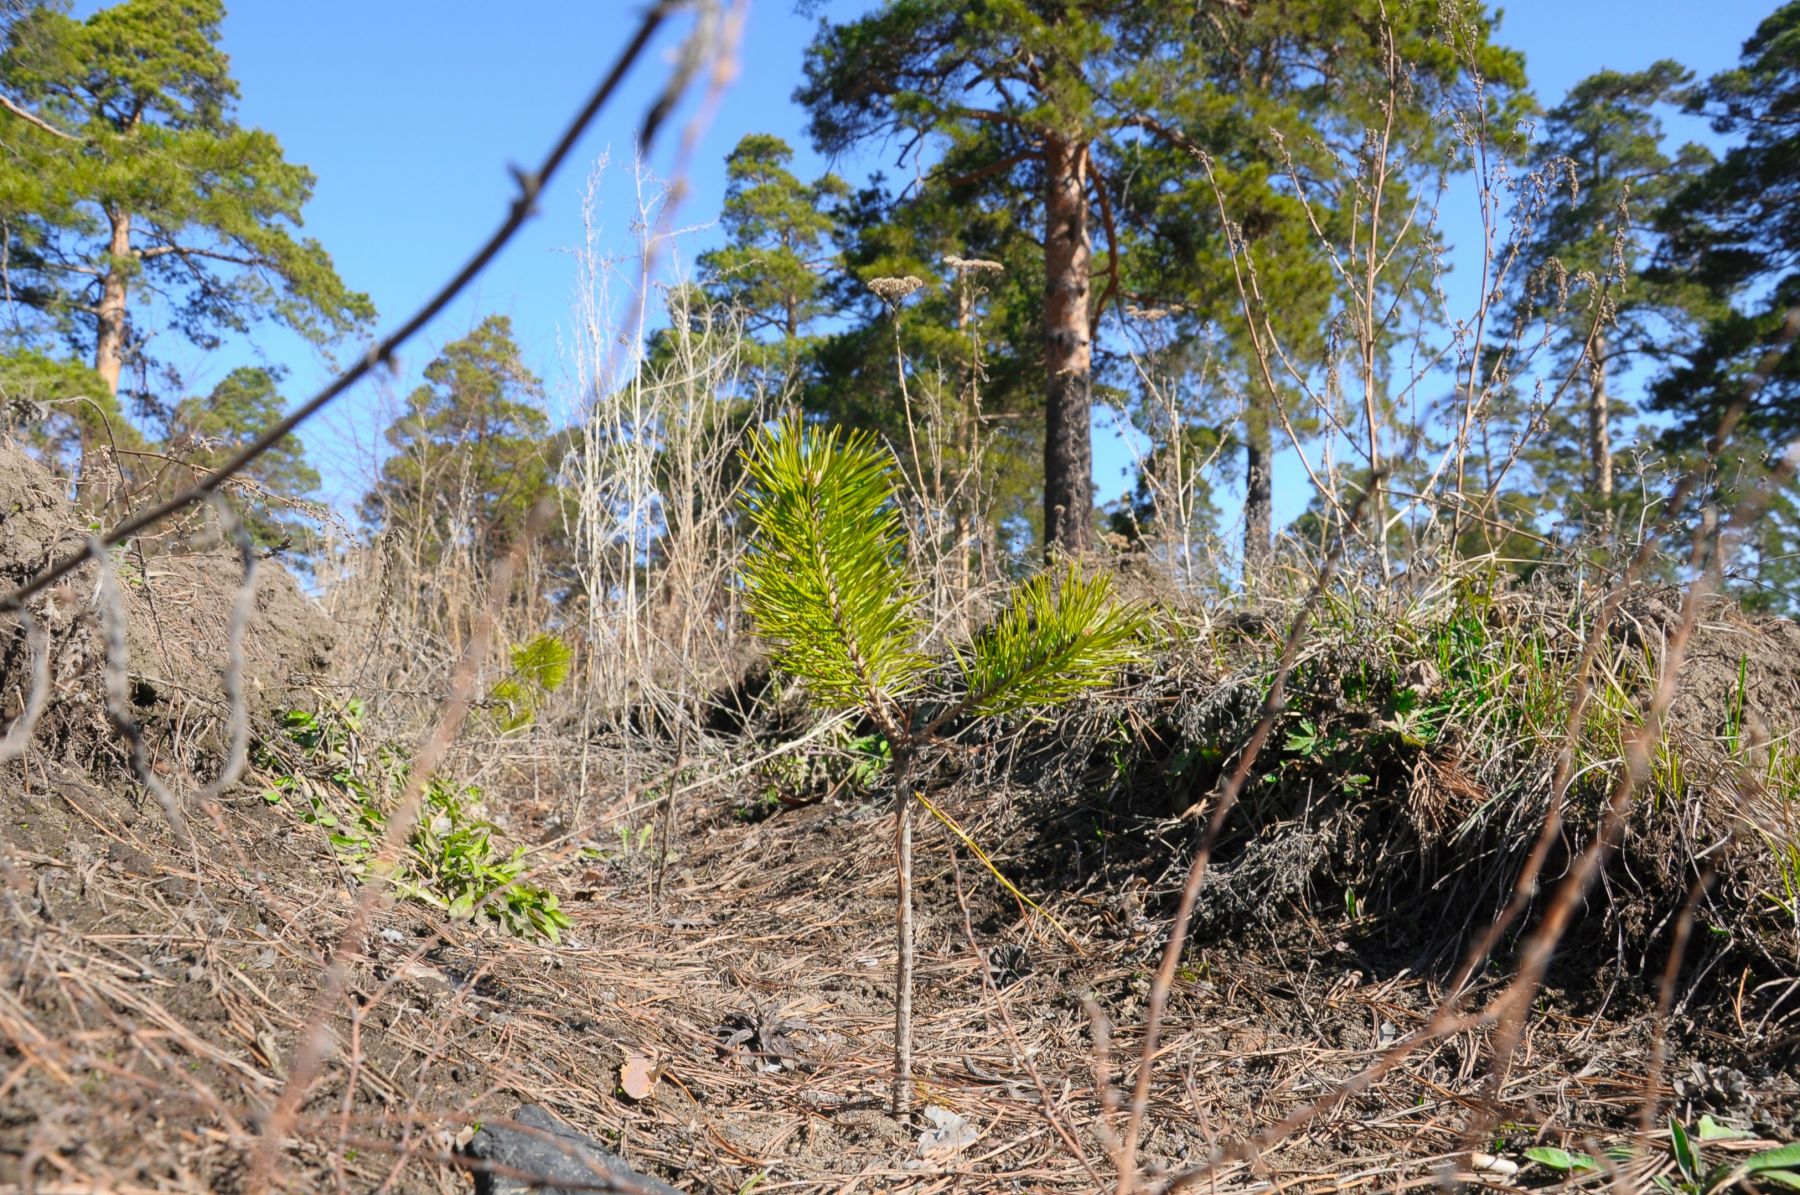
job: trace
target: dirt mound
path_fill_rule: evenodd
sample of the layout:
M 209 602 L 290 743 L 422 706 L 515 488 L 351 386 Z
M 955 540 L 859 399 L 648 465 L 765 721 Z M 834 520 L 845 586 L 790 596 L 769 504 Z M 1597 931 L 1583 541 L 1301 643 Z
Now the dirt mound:
M 242 563 L 233 551 L 146 554 L 127 546 L 113 552 L 125 612 L 131 696 L 139 719 L 203 736 L 226 712 L 223 684 L 233 607 L 242 582 Z M 32 604 L 34 614 L 50 628 L 53 686 L 38 733 L 39 742 L 60 745 L 86 756 L 111 735 L 100 700 L 105 638 L 95 571 L 89 566 Z M 330 623 L 281 566 L 264 561 L 257 567 L 254 605 L 243 643 L 244 691 L 254 713 L 263 714 L 280 706 L 326 671 L 335 633 Z M 0 443 L 0 592 L 23 582 L 53 560 L 82 546 L 89 523 L 68 501 L 66 483 L 14 446 Z M 24 708 L 31 669 L 23 629 L 14 624 L 0 633 L 0 727 L 9 724 Z
M 1800 729 L 1800 625 L 1786 618 L 1747 612 L 1729 598 L 1715 597 L 1705 602 L 1688 645 L 1669 715 L 1669 724 L 1686 732 L 1724 741 L 1742 731 L 1753 737 L 1773 737 Z M 1682 593 L 1671 590 L 1652 590 L 1634 596 L 1624 607 L 1622 637 L 1658 653 L 1680 622 Z
M 88 565 L 28 605 L 46 636 L 49 680 L 40 715 L 16 758 L 0 763 L 0 1070 L 0 1186 L 68 1172 L 88 1161 L 162 1185 L 171 1159 L 193 1156 L 196 1091 L 218 1109 L 268 1090 L 267 1077 L 252 1080 L 239 1028 L 267 1023 L 221 991 L 233 972 L 288 991 L 318 969 L 311 956 L 284 981 L 280 957 L 250 942 L 293 918 L 275 894 L 303 890 L 309 902 L 331 894 L 320 882 L 320 856 L 238 794 L 204 805 L 193 794 L 222 763 L 230 712 L 223 681 L 243 566 L 231 551 L 182 555 L 158 543 L 153 550 L 129 545 L 112 552 L 124 621 L 130 714 L 142 727 L 149 765 L 186 811 L 187 834 L 179 833 L 136 782 L 126 746 L 108 719 L 103 696 L 108 624 L 95 566 Z M 330 658 L 334 628 L 279 564 L 258 562 L 252 611 L 242 640 L 243 688 L 254 726 L 320 677 Z M 84 542 L 91 521 L 69 501 L 67 484 L 11 444 L 0 444 L 0 593 L 9 590 Z M 0 618 L 0 736 L 12 737 L 31 700 L 38 651 L 18 617 Z M 267 1030 L 251 1027 L 251 1050 L 278 1048 Z M 227 1175 L 200 1164 L 208 1188 L 231 1185 Z M 160 1173 L 133 1169 L 130 1159 L 162 1158 Z
M 1317 623 L 1287 684 L 1286 702 L 1222 838 L 1192 916 L 1199 941 L 1234 941 L 1307 910 L 1341 907 L 1438 965 L 1449 965 L 1506 903 L 1551 809 L 1579 660 L 1600 601 L 1594 594 L 1530 590 L 1411 612 L 1349 607 Z M 1607 873 L 1580 922 L 1581 944 L 1562 956 L 1585 964 L 1589 974 L 1561 977 L 1578 987 L 1609 966 L 1644 968 L 1667 956 L 1672 929 L 1698 880 L 1707 890 L 1696 912 L 1695 972 L 1789 975 L 1800 962 L 1800 935 L 1793 911 L 1795 799 L 1800 793 L 1800 625 L 1719 599 L 1707 601 L 1689 642 L 1670 711 Z M 1146 727 L 1123 741 L 1102 717 L 1089 729 L 1058 729 L 1061 801 L 1073 805 L 1100 784 L 1117 793 L 1107 833 L 1167 908 L 1186 871 L 1184 852 L 1130 854 L 1151 830 L 1210 798 L 1255 726 L 1288 620 L 1233 629 L 1224 667 L 1202 668 L 1133 705 Z M 1629 596 L 1591 668 L 1581 735 L 1572 757 L 1561 830 L 1545 866 L 1552 883 L 1594 838 L 1680 617 L 1683 590 L 1650 586 Z M 1047 834 L 1044 866 L 1054 868 L 1063 842 Z M 1534 904 L 1517 928 L 1528 931 L 1541 907 Z M 1092 742 L 1091 759 L 1069 746 Z

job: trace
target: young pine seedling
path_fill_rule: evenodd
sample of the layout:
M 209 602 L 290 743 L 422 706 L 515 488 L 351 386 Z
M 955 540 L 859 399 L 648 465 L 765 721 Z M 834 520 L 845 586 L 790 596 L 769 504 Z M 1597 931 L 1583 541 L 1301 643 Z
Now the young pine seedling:
M 1015 587 L 999 617 L 969 643 L 952 649 L 945 661 L 923 651 L 924 624 L 917 611 L 919 585 L 904 561 L 905 532 L 892 455 L 866 432 L 806 431 L 796 418 L 755 434 L 744 454 L 750 489 L 745 501 L 751 540 L 743 571 L 748 607 L 759 634 L 773 646 L 776 665 L 802 682 L 814 704 L 826 711 L 861 713 L 891 744 L 895 801 L 894 834 L 897 868 L 895 1069 L 892 1098 L 896 1117 L 908 1115 L 911 1098 L 913 951 L 912 892 L 913 776 L 921 754 L 943 744 L 945 735 L 980 721 L 1051 708 L 1111 682 L 1120 670 L 1140 658 L 1144 616 L 1115 600 L 1107 574 L 1085 575 L 1074 566 L 1045 572 Z

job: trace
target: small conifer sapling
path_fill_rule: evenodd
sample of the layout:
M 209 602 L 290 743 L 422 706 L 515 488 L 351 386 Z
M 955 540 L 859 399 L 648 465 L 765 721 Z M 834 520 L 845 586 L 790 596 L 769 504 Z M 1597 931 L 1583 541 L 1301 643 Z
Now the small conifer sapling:
M 792 417 L 754 435 L 745 453 L 750 542 L 743 573 L 749 611 L 759 634 L 773 646 L 776 665 L 802 682 L 814 704 L 822 710 L 860 714 L 891 744 L 895 798 L 894 836 L 897 878 L 894 1115 L 906 1116 L 911 1104 L 913 949 L 912 915 L 913 779 L 921 755 L 976 722 L 1042 711 L 1108 684 L 1141 654 L 1143 614 L 1115 600 L 1109 576 L 1068 567 L 1042 573 L 1016 587 L 998 617 L 973 640 L 938 660 L 924 650 L 924 624 L 918 613 L 919 582 L 905 562 L 906 531 L 892 454 L 867 433 L 807 430 Z

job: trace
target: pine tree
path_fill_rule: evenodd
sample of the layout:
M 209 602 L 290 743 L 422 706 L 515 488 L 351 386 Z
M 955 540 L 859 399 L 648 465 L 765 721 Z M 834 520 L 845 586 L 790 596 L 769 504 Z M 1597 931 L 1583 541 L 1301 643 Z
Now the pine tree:
M 218 466 L 281 419 L 286 407 L 274 371 L 257 367 L 242 367 L 229 373 L 204 397 L 190 397 L 177 404 L 169 420 L 168 451 L 197 468 L 211 469 Z M 321 483 L 320 473 L 307 461 L 303 441 L 292 435 L 278 442 L 249 465 L 243 474 L 255 487 L 241 517 L 259 548 L 283 550 L 291 562 L 307 569 L 316 541 L 316 527 L 295 504 L 311 495 Z
M 1744 44 L 1739 65 L 1715 76 L 1690 96 L 1688 108 L 1711 117 L 1712 127 L 1737 143 L 1666 205 L 1660 229 L 1668 239 L 1656 274 L 1704 286 L 1718 306 L 1686 361 L 1665 372 L 1652 389 L 1649 406 L 1673 419 L 1661 442 L 1669 452 L 1710 470 L 1715 499 L 1728 511 L 1747 490 L 1765 483 L 1778 455 L 1800 434 L 1800 345 L 1792 337 L 1800 312 L 1800 133 L 1800 0 L 1789 0 L 1763 21 Z M 1751 563 L 1744 577 L 1746 600 L 1792 608 L 1800 603 L 1800 522 L 1791 487 L 1774 497 L 1767 517 L 1745 531 Z M 1748 405 L 1727 443 L 1715 441 L 1726 411 L 1748 396 Z M 1761 366 L 1768 374 L 1762 386 L 1748 385 Z
M 1430 316 L 1439 242 L 1428 193 L 1446 174 L 1468 164 L 1460 121 L 1478 122 L 1500 138 L 1527 106 L 1522 58 L 1494 42 L 1492 21 L 1479 4 L 1308 3 L 1236 5 L 1197 24 L 1190 49 L 1170 51 L 1180 60 L 1195 59 L 1192 85 L 1168 85 L 1146 78 L 1134 121 L 1146 135 L 1121 139 L 1110 173 L 1130 181 L 1114 213 L 1121 231 L 1120 290 L 1143 306 L 1162 310 L 1193 341 L 1210 329 L 1217 338 L 1215 419 L 1242 453 L 1244 569 L 1254 579 L 1271 550 L 1274 466 L 1278 437 L 1305 436 L 1325 422 L 1339 425 L 1355 454 L 1339 470 L 1350 489 L 1398 464 L 1390 374 L 1403 327 Z M 1384 521 L 1380 494 L 1370 505 L 1372 525 Z M 1337 407 L 1318 411 L 1302 386 Z M 1155 31 L 1145 31 L 1145 52 L 1153 52 Z
M 154 361 L 145 348 L 152 332 L 133 315 L 154 302 L 186 340 L 206 348 L 269 318 L 321 345 L 364 326 L 375 314 L 367 296 L 346 289 L 322 246 L 297 234 L 315 177 L 288 160 L 272 134 L 238 124 L 233 111 L 239 91 L 220 46 L 221 0 L 125 0 L 79 21 L 51 4 L 35 4 L 8 25 L 1 69 L 0 227 L 5 229 L 9 298 L 28 318 L 12 335 L 33 346 L 62 345 L 89 360 L 111 394 L 117 394 L 128 369 L 146 380 L 135 389 L 148 400 Z
M 799 679 L 820 709 L 862 715 L 885 739 L 892 750 L 897 877 L 894 1115 L 907 1115 L 911 1104 L 912 870 L 914 785 L 923 756 L 970 723 L 1042 711 L 1102 687 L 1139 658 L 1144 615 L 1114 601 L 1108 574 L 1083 575 L 1074 568 L 1040 574 L 1016 587 L 997 619 L 941 667 L 922 649 L 925 627 L 916 610 L 920 586 L 903 561 L 904 530 L 892 457 L 869 433 L 803 433 L 800 420 L 789 418 L 773 432 L 758 432 L 744 456 L 751 484 L 746 504 L 751 533 L 743 574 L 747 603 L 758 632 L 773 645 L 776 665 Z M 949 689 L 933 681 L 946 672 L 955 678 Z
M 1088 147 L 1093 137 L 1094 105 L 1086 70 L 1090 56 L 1106 46 L 1102 22 L 1072 8 L 1045 15 L 1024 4 L 967 5 L 939 0 L 896 0 L 853 22 L 823 28 L 810 50 L 806 82 L 797 95 L 812 113 L 811 133 L 822 151 L 835 154 L 861 142 L 894 136 L 939 137 L 951 143 L 946 156 L 960 159 L 962 145 L 978 144 L 991 203 L 1021 205 L 1043 212 L 1041 344 L 1044 382 L 1044 532 L 1046 544 L 1082 553 L 1092 542 L 1090 257 Z M 991 89 L 993 103 L 974 100 Z
M 828 173 L 809 184 L 803 183 L 788 169 L 794 153 L 785 141 L 768 133 L 745 135 L 727 158 L 727 192 L 720 221 L 729 244 L 699 257 L 709 296 L 741 313 L 744 329 L 757 341 L 750 364 L 763 375 L 766 388 L 778 394 L 803 373 L 813 342 L 812 325 L 826 309 L 827 271 L 833 262 L 834 205 L 849 194 L 847 183 Z
M 556 465 L 548 418 L 542 409 L 542 383 L 523 366 L 508 316 L 491 315 L 465 336 L 448 344 L 424 370 L 425 381 L 407 397 L 404 410 L 384 434 L 394 453 L 384 462 L 380 479 L 363 500 L 364 517 L 402 536 L 421 562 L 429 565 L 451 545 L 466 547 L 480 565 L 498 559 L 521 534 L 532 508 L 554 485 Z
M 1111 302 L 1138 290 L 1151 302 L 1168 295 L 1208 320 L 1221 315 L 1227 240 L 1193 162 L 1194 150 L 1213 155 L 1240 229 L 1308 248 L 1270 263 L 1269 275 L 1297 274 L 1279 295 L 1329 296 L 1332 280 L 1283 174 L 1274 128 L 1294 153 L 1337 174 L 1354 173 L 1356 155 L 1308 147 L 1354 144 L 1392 108 L 1402 137 L 1418 144 L 1410 170 L 1427 171 L 1453 153 L 1436 101 L 1465 80 L 1465 64 L 1486 75 L 1492 100 L 1523 80 L 1517 57 L 1490 46 L 1484 17 L 1456 10 L 1440 36 L 1433 9 L 1365 0 L 1347 4 L 1202 6 L 1166 0 L 999 0 L 891 0 L 869 15 L 821 30 L 813 45 L 799 99 L 810 109 L 813 140 L 828 154 L 886 137 L 942 151 L 921 189 L 961 187 L 964 209 L 1000 209 L 1037 215 L 1038 338 L 1044 414 L 1044 518 L 1046 543 L 1079 553 L 1092 537 L 1091 418 L 1098 319 Z M 1269 424 L 1268 397 L 1247 417 L 1252 539 L 1267 539 Z M 1126 206 L 1126 191 L 1141 179 L 1149 146 L 1163 199 L 1146 191 Z M 1399 89 L 1387 70 L 1391 35 L 1399 56 L 1422 65 Z M 1345 219 L 1355 208 L 1354 186 L 1341 186 Z
M 925 480 L 915 498 L 936 507 L 961 541 L 968 567 L 998 576 L 1015 542 L 1041 538 L 1042 376 L 1036 345 L 1041 297 L 1040 246 L 1016 209 L 981 202 L 979 194 L 952 184 L 915 190 L 902 201 L 878 174 L 842 207 L 842 271 L 835 276 L 830 304 L 845 325 L 820 343 L 807 409 L 845 425 L 876 431 L 896 450 L 906 476 Z M 926 285 L 893 305 L 869 289 L 878 279 L 916 277 Z
M 1550 435 L 1543 439 L 1533 462 L 1539 490 L 1567 496 L 1585 492 L 1585 507 L 1602 511 L 1614 502 L 1613 447 L 1616 420 L 1632 413 L 1617 394 L 1618 377 L 1637 364 L 1673 360 L 1708 311 L 1708 295 L 1689 279 L 1668 273 L 1645 274 L 1660 241 L 1655 231 L 1669 203 L 1713 158 L 1704 147 L 1689 143 L 1667 153 L 1658 108 L 1679 98 L 1693 74 L 1671 59 L 1637 72 L 1601 71 L 1577 83 L 1559 105 L 1547 113 L 1531 159 L 1549 191 L 1543 208 L 1535 213 L 1524 244 L 1516 300 L 1535 317 L 1549 320 L 1560 338 L 1558 377 L 1577 371 L 1584 382 L 1578 411 L 1548 411 Z M 1571 474 L 1564 463 L 1572 458 L 1585 461 L 1585 470 Z
M 1688 109 L 1709 116 L 1714 130 L 1738 141 L 1716 163 L 1665 206 L 1661 229 L 1669 240 L 1659 274 L 1692 279 L 1732 306 L 1710 321 L 1696 351 L 1657 385 L 1650 406 L 1675 418 L 1671 444 L 1700 447 L 1712 436 L 1725 409 L 1743 394 L 1743 380 L 1758 358 L 1777 342 L 1789 312 L 1800 305 L 1800 139 L 1800 0 L 1791 0 L 1765 19 L 1744 45 L 1740 65 L 1717 75 L 1691 95 Z M 1800 433 L 1800 350 L 1790 346 L 1748 410 L 1742 429 L 1776 442 Z

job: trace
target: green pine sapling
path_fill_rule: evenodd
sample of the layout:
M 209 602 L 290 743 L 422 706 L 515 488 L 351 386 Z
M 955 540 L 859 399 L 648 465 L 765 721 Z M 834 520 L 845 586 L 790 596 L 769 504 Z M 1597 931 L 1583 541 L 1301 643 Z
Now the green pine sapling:
M 893 1085 L 893 1113 L 903 1117 L 910 1110 L 912 971 L 912 778 L 919 755 L 944 741 L 945 734 L 977 721 L 1053 707 L 1108 683 L 1139 656 L 1144 620 L 1140 611 L 1115 601 L 1107 574 L 1085 575 L 1074 567 L 1041 574 L 1017 586 L 999 617 L 967 645 L 952 649 L 948 668 L 921 649 L 924 625 L 917 612 L 919 585 L 905 564 L 905 531 L 892 455 L 866 432 L 809 431 L 793 417 L 754 435 L 745 452 L 750 543 L 742 574 L 756 631 L 774 647 L 777 666 L 802 681 L 815 704 L 825 710 L 859 713 L 890 742 L 896 799 L 894 824 L 897 879 L 896 1063 Z

